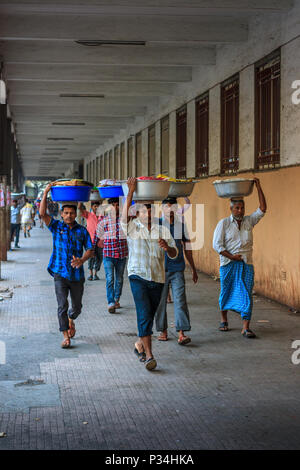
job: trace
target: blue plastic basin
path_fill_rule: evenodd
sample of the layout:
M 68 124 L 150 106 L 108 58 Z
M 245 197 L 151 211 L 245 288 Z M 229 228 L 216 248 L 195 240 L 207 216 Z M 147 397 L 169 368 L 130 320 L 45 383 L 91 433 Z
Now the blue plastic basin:
M 117 186 L 114 186 L 98 187 L 99 192 L 101 197 L 105 199 L 106 198 L 112 198 L 122 196 L 124 195 L 123 190 L 121 185 Z
M 92 188 L 88 186 L 53 186 L 51 189 L 51 193 L 53 201 L 78 201 L 85 202 L 89 201 L 90 193 Z

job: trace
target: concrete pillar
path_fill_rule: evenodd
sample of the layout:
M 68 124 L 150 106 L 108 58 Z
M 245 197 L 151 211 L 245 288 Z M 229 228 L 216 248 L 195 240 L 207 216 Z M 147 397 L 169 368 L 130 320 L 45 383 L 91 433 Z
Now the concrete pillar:
M 148 176 L 149 171 L 148 158 L 149 158 L 148 153 L 148 128 L 147 128 L 142 131 L 142 175 L 144 176 Z
M 127 139 L 124 140 L 125 144 L 124 161 L 124 176 L 126 180 L 128 177 L 128 144 Z
M 132 164 L 133 176 L 137 176 L 136 171 L 136 166 L 137 168 L 136 161 L 136 140 L 135 136 L 133 136 L 132 141 L 133 142 L 132 149 Z
M 114 148 L 112 148 L 109 152 L 109 169 L 110 167 L 109 177 L 112 178 L 110 179 L 115 178 L 115 173 L 114 156 Z
M 169 114 L 169 176 L 175 178 L 176 178 L 176 111 L 174 111 Z
M 189 177 L 195 177 L 195 100 L 191 100 L 187 105 L 187 144 L 186 167 L 186 175 L 189 179 Z
M 0 210 L 0 260 L 2 261 L 6 261 L 7 259 L 7 223 L 6 211 L 5 207 L 1 207 Z
M 155 162 L 156 174 L 160 174 L 161 172 L 161 122 L 160 120 L 155 123 Z
M 215 175 L 220 173 L 221 165 L 220 151 L 221 137 L 221 89 L 219 84 L 209 91 L 209 101 L 210 105 L 209 114 L 209 175 Z
M 117 155 L 118 174 L 118 179 L 121 179 L 121 147 L 122 143 L 121 138 L 119 141 Z
M 300 37 L 281 48 L 281 122 L 280 145 L 280 160 L 281 166 L 299 164 L 300 160 L 300 135 L 299 131 L 300 113 L 300 75 L 299 71 L 300 55 Z
M 254 65 L 248 67 L 240 72 L 239 97 L 239 171 L 254 169 L 255 163 L 254 152 L 255 138 L 254 134 L 255 130 L 255 74 Z
M 1 178 L 0 179 L 0 187 L 2 191 L 2 195 L 4 196 L 4 206 L 0 208 L 0 260 L 3 261 L 7 261 L 7 250 L 9 246 L 8 245 L 10 242 L 10 238 L 8 238 L 8 227 L 6 203 L 7 190 L 6 181 L 5 177 Z

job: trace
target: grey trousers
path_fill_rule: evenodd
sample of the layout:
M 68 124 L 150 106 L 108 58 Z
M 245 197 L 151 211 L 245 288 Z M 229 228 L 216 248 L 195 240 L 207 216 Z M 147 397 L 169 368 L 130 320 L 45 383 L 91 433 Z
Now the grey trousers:
M 166 272 L 165 282 L 160 301 L 155 317 L 157 331 L 163 331 L 168 328 L 167 315 L 167 300 L 169 285 L 171 286 L 173 296 L 175 321 L 176 331 L 190 331 L 191 328 L 189 314 L 186 298 L 184 271 L 178 272 Z
M 59 331 L 65 331 L 69 329 L 69 318 L 74 320 L 78 317 L 81 312 L 82 306 L 82 298 L 84 290 L 84 278 L 80 281 L 70 281 L 62 277 L 57 274 L 54 275 L 55 290 L 58 306 L 58 311 L 57 309 L 59 324 Z M 70 292 L 71 303 L 71 307 L 69 310 L 69 306 L 68 297 Z

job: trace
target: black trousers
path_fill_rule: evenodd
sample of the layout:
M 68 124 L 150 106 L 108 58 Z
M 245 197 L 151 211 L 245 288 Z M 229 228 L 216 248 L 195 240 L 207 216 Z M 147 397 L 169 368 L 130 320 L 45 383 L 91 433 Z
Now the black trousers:
M 54 275 L 55 291 L 58 305 L 58 309 L 59 331 L 65 331 L 69 329 L 69 318 L 74 320 L 78 317 L 81 312 L 82 306 L 82 298 L 84 290 L 84 278 L 80 281 L 70 281 L 64 278 L 57 274 Z M 71 300 L 71 307 L 69 310 L 69 304 L 68 299 L 69 293 Z

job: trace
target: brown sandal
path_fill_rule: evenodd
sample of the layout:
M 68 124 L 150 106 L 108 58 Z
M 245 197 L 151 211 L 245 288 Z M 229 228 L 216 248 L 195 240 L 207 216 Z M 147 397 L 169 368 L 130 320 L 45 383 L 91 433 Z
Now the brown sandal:
M 191 342 L 191 338 L 187 336 L 183 335 L 181 335 L 178 339 L 178 344 L 181 345 L 185 345 Z
M 70 338 L 65 338 L 61 344 L 61 347 L 65 349 L 68 348 L 70 348 L 71 343 Z
M 157 339 L 160 341 L 167 341 L 168 339 L 167 333 L 163 333 L 164 332 L 160 333 L 160 334 Z

